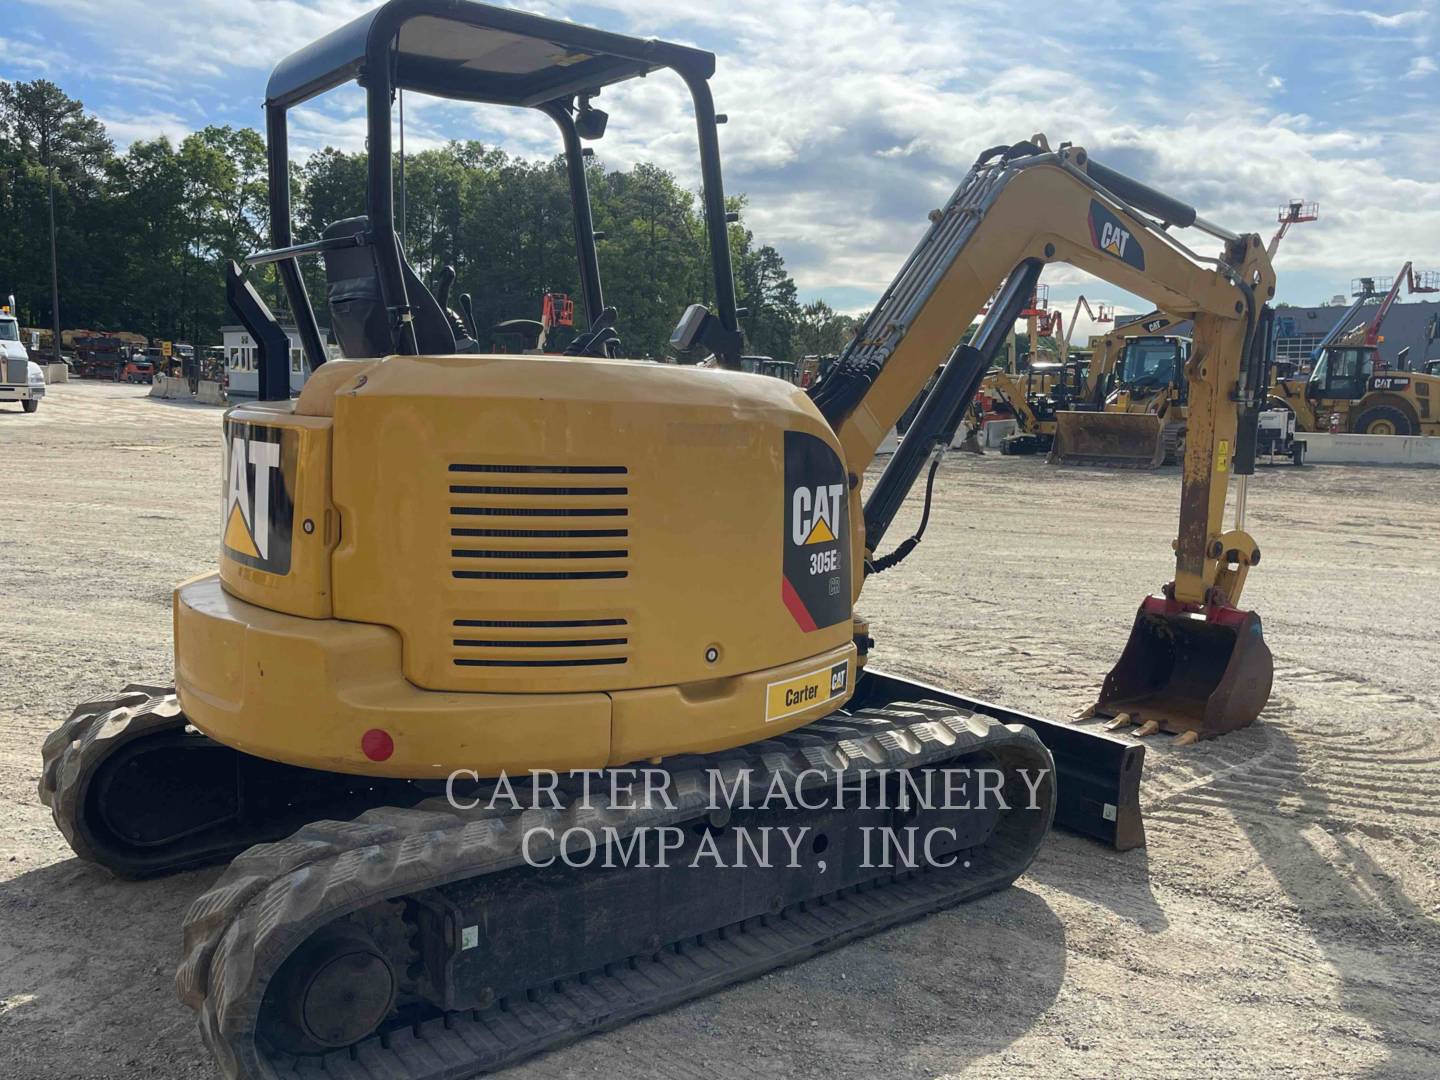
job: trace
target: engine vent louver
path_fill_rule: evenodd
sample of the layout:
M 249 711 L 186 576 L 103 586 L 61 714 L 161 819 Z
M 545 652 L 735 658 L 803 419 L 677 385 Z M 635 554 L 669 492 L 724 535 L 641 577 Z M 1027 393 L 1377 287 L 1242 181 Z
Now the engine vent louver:
M 573 519 L 626 519 L 629 515 L 628 468 L 620 465 L 555 465 L 451 463 L 450 474 L 452 563 L 453 578 L 499 581 L 555 581 L 624 579 L 629 575 L 629 549 L 617 543 L 629 537 L 629 529 L 612 520 L 592 528 L 577 525 Z M 467 519 L 477 519 L 498 519 L 472 525 Z M 511 527 L 502 519 L 525 519 Z M 476 537 L 488 542 L 456 544 Z
M 628 657 L 628 620 L 624 618 L 582 618 L 577 619 L 523 620 L 458 619 L 453 621 L 454 665 L 462 667 L 546 668 L 557 667 L 586 667 L 626 664 Z
M 529 602 L 517 612 L 515 602 L 535 592 L 511 592 L 527 583 L 550 583 L 558 615 L 535 612 L 535 618 L 456 618 L 450 627 L 452 665 L 461 668 L 586 668 L 627 664 L 632 632 L 628 618 L 616 613 L 615 583 L 629 577 L 631 485 L 626 465 L 454 464 L 448 466 L 450 576 L 473 584 L 496 615 L 528 614 Z

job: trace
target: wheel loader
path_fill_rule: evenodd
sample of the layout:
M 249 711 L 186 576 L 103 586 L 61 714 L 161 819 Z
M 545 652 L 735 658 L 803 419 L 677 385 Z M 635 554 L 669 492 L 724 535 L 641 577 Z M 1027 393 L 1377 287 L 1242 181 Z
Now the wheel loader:
M 460 0 L 392 0 L 280 62 L 266 90 L 271 246 L 247 262 L 276 267 L 313 374 L 292 400 L 286 337 L 239 264 L 227 269 L 228 300 L 259 346 L 259 399 L 225 413 L 220 567 L 174 591 L 175 688 L 138 686 L 80 707 L 45 741 L 41 794 L 76 853 L 127 878 L 231 859 L 228 870 L 187 912 L 177 987 L 224 1076 L 455 1077 L 482 1072 L 1008 884 L 1025 870 L 1053 821 L 1121 848 L 1144 842 L 1136 794 L 1144 746 L 885 674 L 869 661 L 876 642 L 854 606 L 868 577 L 892 569 L 921 539 L 882 546 L 898 509 L 929 461 L 926 491 L 977 387 L 1048 262 L 1066 261 L 1196 320 L 1196 375 L 1173 582 L 1143 603 L 1110 702 L 1201 737 L 1251 722 L 1270 689 L 1269 659 L 1256 616 L 1235 607 L 1256 544 L 1220 520 L 1243 411 L 1232 401 L 1275 280 L 1258 236 L 1228 234 L 1172 199 L 1041 136 L 985 151 L 931 225 L 856 337 L 812 391 L 739 371 L 744 342 L 731 274 L 710 53 Z M 567 162 L 579 274 L 576 338 L 564 355 L 487 355 L 409 264 L 393 226 L 391 110 L 398 91 L 539 111 L 555 122 Z M 713 353 L 715 369 L 625 360 L 624 314 L 606 305 L 586 186 L 583 144 L 605 131 L 594 98 L 628 79 L 679 76 L 695 107 L 713 301 L 678 312 L 674 347 Z M 300 244 L 292 236 L 286 114 L 349 80 L 367 95 L 368 211 Z M 800 831 L 787 857 L 715 862 L 705 854 L 770 827 Z M 346 358 L 328 362 L 297 260 L 323 259 L 330 327 Z M 868 477 L 878 443 L 934 371 L 936 354 L 949 357 L 896 454 Z M 1219 263 L 1200 265 L 1168 240 L 1155 218 L 1201 226 L 1224 245 Z M 925 800 L 905 793 L 980 775 L 993 799 Z M 867 839 L 925 836 L 923 858 L 874 858 Z M 766 801 L 715 799 L 714 785 L 767 793 Z M 1002 281 L 998 300 L 968 345 L 970 322 Z

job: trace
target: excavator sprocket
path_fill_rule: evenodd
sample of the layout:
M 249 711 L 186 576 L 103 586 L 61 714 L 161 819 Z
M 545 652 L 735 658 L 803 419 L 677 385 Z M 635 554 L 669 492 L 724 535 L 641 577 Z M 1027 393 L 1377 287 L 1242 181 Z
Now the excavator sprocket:
M 276 1077 L 312 1067 L 337 1077 L 437 1080 L 484 1072 L 1006 885 L 1026 870 L 1051 822 L 1055 806 L 1054 762 L 1033 731 L 944 704 L 922 701 L 845 710 L 762 744 L 664 763 L 663 798 L 614 800 L 601 781 L 583 800 L 570 791 L 559 808 L 458 809 L 458 800 L 433 799 L 411 809 L 373 809 L 351 822 L 319 822 L 242 854 L 187 914 L 177 987 L 226 1077 Z M 997 770 L 1005 808 L 966 810 L 856 806 L 859 788 L 873 793 L 929 770 L 951 773 L 964 768 Z M 765 865 L 695 859 L 707 841 L 725 848 L 738 830 L 784 825 L 809 828 L 798 860 L 787 854 Z M 947 838 L 916 866 L 864 859 L 862 828 L 908 826 Z M 785 790 L 818 808 L 716 810 L 711 786 L 716 775 L 728 786 L 748 778 L 750 792 Z M 684 840 L 665 865 L 601 864 L 625 849 L 652 852 L 667 829 Z M 849 801 L 835 796 L 837 782 L 848 785 Z

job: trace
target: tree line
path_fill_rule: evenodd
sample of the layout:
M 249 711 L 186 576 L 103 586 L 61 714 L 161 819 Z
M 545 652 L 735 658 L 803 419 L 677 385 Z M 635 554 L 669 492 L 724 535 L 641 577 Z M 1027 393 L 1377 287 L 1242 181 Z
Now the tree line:
M 119 153 L 99 120 L 52 81 L 0 82 L 0 294 L 14 293 L 22 326 L 51 326 L 49 200 L 53 192 L 62 327 L 135 332 L 157 339 L 216 345 L 220 326 L 233 321 L 224 304 L 223 264 L 268 245 L 267 169 L 264 139 L 255 129 L 210 125 L 175 144 L 166 137 L 137 141 Z M 399 225 L 407 255 L 422 279 L 433 283 L 447 264 L 457 268 L 456 292 L 471 292 L 481 330 L 508 318 L 539 318 L 544 292 L 569 293 L 576 301 L 578 327 L 589 321 L 580 294 L 564 158 L 529 160 L 472 140 L 410 154 L 404 163 L 404 216 Z M 616 306 L 627 354 L 662 356 L 674 323 L 687 304 L 712 300 L 705 228 L 698 197 L 666 170 L 645 162 L 621 171 L 589 157 L 587 168 L 607 305 Z M 737 222 L 728 235 L 748 351 L 781 359 L 839 351 L 856 322 L 821 302 L 801 305 L 780 253 Z M 315 239 L 329 223 L 365 212 L 366 155 L 327 147 L 290 166 L 296 241 Z M 326 323 L 322 266 L 309 258 L 301 263 L 321 322 Z M 271 267 L 251 272 L 260 290 L 274 303 L 281 296 Z M 730 200 L 743 219 L 744 196 Z

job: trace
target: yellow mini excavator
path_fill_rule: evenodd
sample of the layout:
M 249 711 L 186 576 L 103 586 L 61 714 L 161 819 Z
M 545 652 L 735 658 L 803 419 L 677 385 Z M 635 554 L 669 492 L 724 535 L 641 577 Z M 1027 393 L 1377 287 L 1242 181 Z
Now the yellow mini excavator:
M 1250 722 L 1267 696 L 1271 673 L 1257 617 L 1234 608 L 1256 545 L 1220 520 L 1241 427 L 1234 407 L 1274 283 L 1262 241 L 1203 224 L 1189 208 L 1042 136 L 985 151 L 941 211 L 851 344 L 811 391 L 743 373 L 708 52 L 458 0 L 392 0 L 279 63 L 267 87 L 271 247 L 248 262 L 275 265 L 314 373 L 296 400 L 288 392 L 288 339 L 236 263 L 227 271 L 229 302 L 259 345 L 259 399 L 225 414 L 220 567 L 174 592 L 175 688 L 139 687 L 79 707 L 44 743 L 41 795 L 77 854 L 131 877 L 233 857 L 227 872 L 188 911 L 178 986 L 224 1076 L 441 1077 L 472 1075 L 1010 883 L 1027 867 L 1053 820 L 1122 848 L 1142 842 L 1137 789 L 1143 745 L 1017 712 L 875 671 L 869 629 L 854 607 L 867 577 L 896 565 L 920 534 L 882 554 L 885 531 L 929 460 L 929 480 L 1046 262 L 1066 261 L 1196 321 L 1190 418 L 1174 582 L 1144 604 L 1110 697 L 1128 711 L 1204 737 Z M 489 355 L 408 264 L 392 222 L 391 108 L 400 89 L 471 102 L 537 108 L 557 125 L 568 169 L 579 272 L 575 338 L 565 355 Z M 582 147 L 607 126 L 593 99 L 613 84 L 669 71 L 685 82 L 695 107 L 715 310 L 695 303 L 680 316 L 672 344 L 718 357 L 712 369 L 624 360 L 624 316 L 604 302 Z M 351 79 L 365 88 L 368 123 L 368 210 L 301 244 L 292 238 L 286 113 Z M 882 439 L 934 371 L 936 354 L 949 356 L 899 449 L 873 482 L 863 480 Z M 297 259 L 323 258 L 330 326 L 346 358 L 328 363 Z M 1224 242 L 1220 260 L 1200 265 L 1168 240 L 1154 219 L 1202 227 Z M 903 860 L 868 847 L 874 832 L 926 842 Z M 999 282 L 1000 296 L 971 343 L 958 344 Z M 941 777 L 946 798 L 898 797 Z M 764 829 L 789 829 L 764 858 Z

